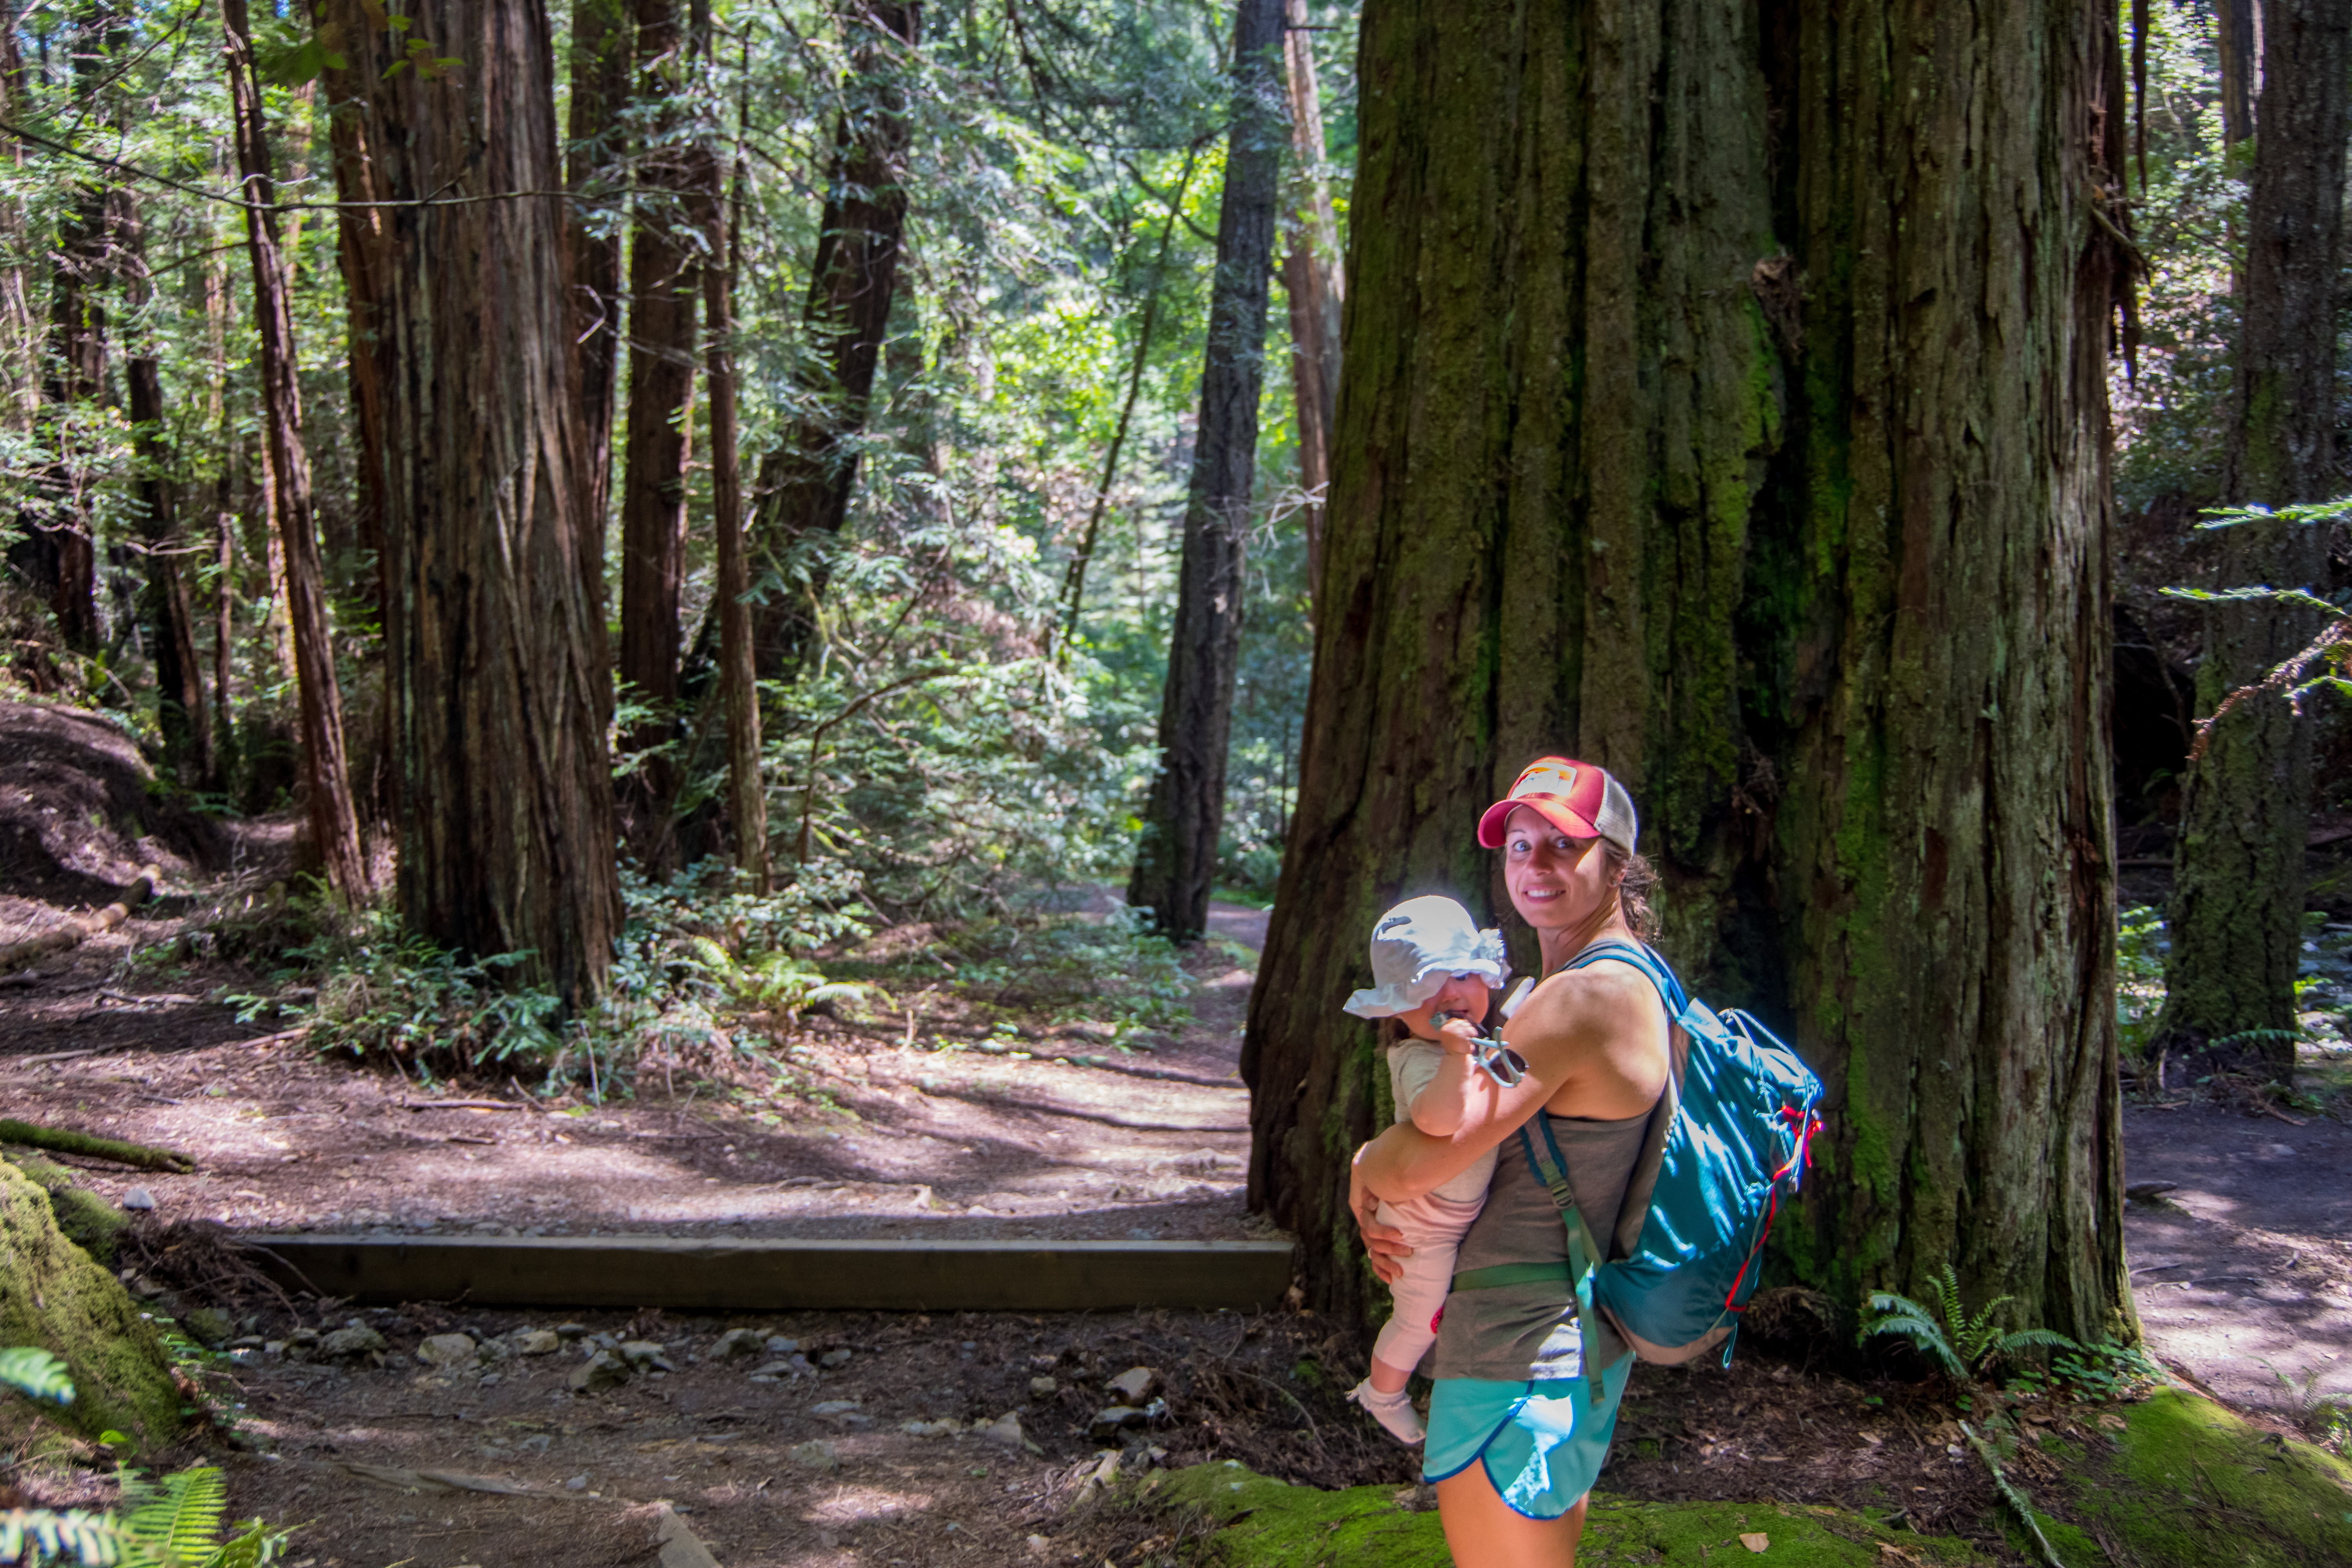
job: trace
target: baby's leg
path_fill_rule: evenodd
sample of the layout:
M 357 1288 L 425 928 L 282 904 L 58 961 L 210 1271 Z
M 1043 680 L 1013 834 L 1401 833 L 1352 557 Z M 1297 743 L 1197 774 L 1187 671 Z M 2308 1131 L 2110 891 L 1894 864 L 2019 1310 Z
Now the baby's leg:
M 1381 1223 L 1402 1229 L 1413 1252 L 1402 1260 L 1403 1274 L 1391 1285 L 1394 1310 L 1376 1340 L 1370 1382 L 1376 1391 L 1391 1394 L 1404 1388 L 1412 1372 L 1433 1342 L 1454 1271 L 1460 1238 L 1480 1206 L 1475 1203 L 1455 1205 L 1443 1199 L 1423 1198 L 1401 1208 L 1383 1203 L 1378 1215 Z M 1466 1210 L 1461 1216 L 1447 1211 Z

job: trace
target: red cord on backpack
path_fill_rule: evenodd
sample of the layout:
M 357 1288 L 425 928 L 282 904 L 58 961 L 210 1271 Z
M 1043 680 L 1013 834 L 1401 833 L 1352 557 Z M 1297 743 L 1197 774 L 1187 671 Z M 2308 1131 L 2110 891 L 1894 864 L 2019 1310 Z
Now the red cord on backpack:
M 1798 1107 L 1784 1106 L 1778 1115 L 1796 1128 L 1795 1143 L 1789 1158 L 1773 1174 L 1767 1211 L 1754 1243 L 1724 1300 L 1727 1310 L 1741 1314 L 1748 1309 L 1737 1300 L 1748 1271 L 1760 1255 L 1776 1217 L 1781 1181 L 1801 1168 L 1809 1170 L 1811 1166 L 1811 1140 L 1824 1125 L 1818 1111 L 1809 1113 Z

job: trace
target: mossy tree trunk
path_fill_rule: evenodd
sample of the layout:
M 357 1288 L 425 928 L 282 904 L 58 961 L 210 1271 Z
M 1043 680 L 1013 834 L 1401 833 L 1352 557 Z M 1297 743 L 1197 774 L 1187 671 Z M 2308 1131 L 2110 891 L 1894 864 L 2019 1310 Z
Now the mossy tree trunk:
M 7 1161 L 0 1159 L 0 1346 L 39 1346 L 67 1362 L 77 1394 L 65 1416 L 76 1429 L 93 1438 L 111 1426 L 133 1436 L 144 1450 L 172 1440 L 184 1425 L 179 1394 L 167 1354 L 157 1334 L 118 1280 L 60 1232 L 48 1193 Z
M 2345 489 L 2335 456 L 2337 279 L 2346 172 L 2347 99 L 2352 97 L 2352 0 L 2269 0 L 2263 10 L 2263 73 L 2249 203 L 2226 484 L 2230 500 L 2276 506 L 2329 499 Z M 2263 692 L 2239 703 L 2209 729 L 2205 752 L 2187 771 L 2176 855 L 2163 1034 L 2169 1043 L 2205 1050 L 2209 1062 L 2248 1062 L 2282 1078 L 2292 1075 L 2313 763 L 2311 728 L 2284 692 Z M 2326 618 L 2287 605 L 2242 601 L 2207 606 L 2196 711 L 2211 716 L 2234 689 L 2254 684 L 2308 644 Z M 2225 586 L 2264 584 L 2324 591 L 2327 534 L 2321 527 L 2265 521 L 2234 527 L 2222 534 L 2219 570 Z
M 1968 12 L 1933 5 L 1530 7 L 1506 19 L 1423 0 L 1367 5 L 1339 434 L 1299 798 L 1244 1051 L 1255 1104 L 1251 1201 L 1301 1233 L 1315 1304 L 1360 1314 L 1373 1298 L 1344 1208 L 1348 1152 L 1373 1130 L 1373 1036 L 1338 1007 L 1360 979 L 1370 921 L 1396 897 L 1442 887 L 1500 909 L 1474 821 L 1531 754 L 1565 748 L 1623 774 L 1665 875 L 1666 952 L 1709 996 L 1751 1007 L 1790 1036 L 1829 1083 L 1830 1128 L 1800 1210 L 1781 1220 L 1780 1269 L 1851 1303 L 1865 1286 L 1917 1289 L 1948 1258 L 1976 1296 L 2011 1291 L 2032 1321 L 2087 1333 L 2125 1314 L 2106 749 L 2106 351 L 2121 260 L 2099 220 L 2121 167 L 2120 65 L 2112 9 L 2074 0 Z

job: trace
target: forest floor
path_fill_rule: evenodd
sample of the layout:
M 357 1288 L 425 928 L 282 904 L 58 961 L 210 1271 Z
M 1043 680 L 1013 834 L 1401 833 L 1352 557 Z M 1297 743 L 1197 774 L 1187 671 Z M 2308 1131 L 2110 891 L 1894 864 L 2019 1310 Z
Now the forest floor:
M 1181 1238 L 1264 1234 L 1241 1205 L 1248 1112 L 1235 1062 L 1264 913 L 1220 905 L 1212 939 L 1188 954 L 1189 1017 L 1121 1053 L 1083 1022 L 925 1014 L 887 1031 L 812 1019 L 791 1103 L 704 1090 L 684 1077 L 632 1100 L 539 1102 L 488 1080 L 461 1088 L 516 1110 L 446 1110 L 404 1076 L 316 1057 L 275 1025 L 211 998 L 263 986 L 252 966 L 185 956 L 184 930 L 247 904 L 285 865 L 286 825 L 158 822 L 138 796 L 136 759 L 97 721 L 44 716 L 0 764 L 0 944 L 108 899 L 147 860 L 165 865 L 163 895 L 117 931 L 0 984 L 0 1101 L 11 1115 L 184 1149 L 199 1168 L 184 1177 L 79 1164 L 86 1184 L 116 1200 L 144 1188 L 160 1220 L 210 1219 L 237 1229 Z M 1153 1517 L 1092 1501 L 1109 1453 L 1129 1467 L 1229 1458 L 1298 1482 L 1413 1486 L 1416 1465 L 1340 1400 L 1363 1366 L 1355 1339 L 1303 1311 L 900 1315 L 523 1313 L 430 1304 L 358 1310 L 225 1299 L 234 1351 L 213 1374 L 238 1441 L 226 1451 L 236 1511 L 303 1524 L 292 1561 L 314 1568 L 649 1563 L 665 1499 L 727 1567 L 1136 1563 L 1156 1552 Z M 2313 1059 L 2305 1079 L 2322 1098 L 2294 1109 L 2175 1091 L 2126 1110 L 2127 1182 L 2174 1184 L 2128 1208 L 2136 1294 L 2153 1350 L 2182 1377 L 2284 1427 L 2352 1388 L 2352 1142 L 2344 1059 Z M 1923 1531 L 1976 1535 L 1995 1556 L 1990 1486 L 1934 1387 L 1849 1377 L 1843 1356 L 1801 1336 L 1754 1336 L 1732 1371 L 1641 1371 L 1603 1488 L 1653 1499 L 1749 1498 L 1899 1509 Z M 1095 1419 L 1123 1373 L 1167 1405 L 1147 1429 L 1097 1436 Z M 601 1342 L 661 1357 L 616 1387 L 575 1391 L 584 1350 Z M 95 1470 L 30 1467 L 10 1479 L 55 1503 L 101 1498 Z M 882 966 L 956 933 L 899 931 L 866 955 Z M 368 1330 L 342 1357 L 307 1342 L 347 1326 Z M 2062 1428 L 2092 1428 L 2095 1412 L 2058 1408 Z

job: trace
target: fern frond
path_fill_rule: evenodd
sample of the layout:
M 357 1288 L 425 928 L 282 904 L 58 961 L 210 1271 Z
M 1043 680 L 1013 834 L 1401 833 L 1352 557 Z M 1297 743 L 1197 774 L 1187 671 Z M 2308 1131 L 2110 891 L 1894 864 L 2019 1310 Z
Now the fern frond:
M 1939 1278 L 1936 1280 L 1943 1320 L 1947 1328 L 1956 1333 L 1964 1331 L 1967 1324 L 1965 1310 L 1955 1268 L 1948 1261 L 1942 1266 Z
M 194 1568 L 213 1556 L 226 1508 L 226 1488 L 224 1474 L 215 1467 L 194 1467 L 150 1482 L 125 1473 L 122 1489 L 123 1532 L 134 1554 L 126 1554 L 126 1568 Z
M 1861 1340 L 1885 1335 L 1907 1340 L 1956 1377 L 1966 1376 L 1966 1366 L 1955 1352 L 1941 1327 L 1935 1322 L 1922 1305 L 1894 1293 L 1877 1292 L 1869 1297 L 1869 1307 L 1881 1315 L 1864 1326 Z
M 80 1568 L 114 1568 L 122 1562 L 121 1531 L 115 1521 L 105 1515 L 77 1510 L 58 1511 L 35 1509 L 0 1510 L 0 1560 L 10 1562 L 50 1560 L 79 1564 Z
M 0 1349 L 0 1384 L 14 1388 L 33 1398 L 68 1405 L 76 1394 L 66 1363 L 46 1349 L 35 1347 Z

